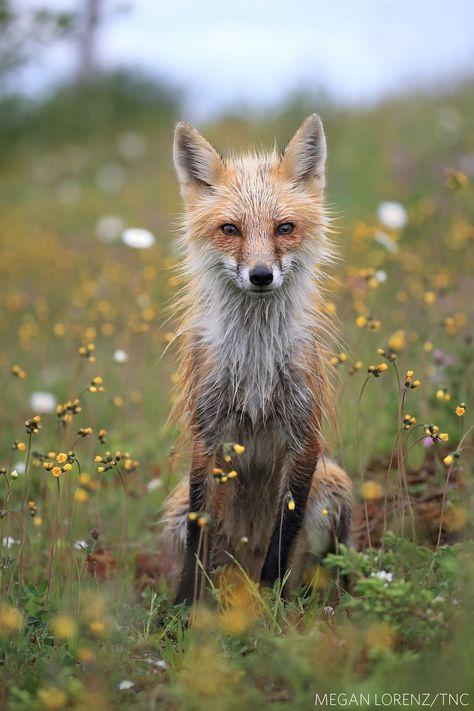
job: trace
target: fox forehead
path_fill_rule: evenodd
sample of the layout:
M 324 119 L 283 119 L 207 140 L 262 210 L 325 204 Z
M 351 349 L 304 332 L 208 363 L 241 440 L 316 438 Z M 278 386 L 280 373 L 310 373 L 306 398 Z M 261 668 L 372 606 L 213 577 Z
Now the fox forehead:
M 191 214 L 196 211 L 201 219 L 219 224 L 230 222 L 249 228 L 258 224 L 300 220 L 303 224 L 318 224 L 322 217 L 321 201 L 317 199 L 318 195 L 309 186 L 303 187 L 287 179 L 282 173 L 278 153 L 259 153 L 231 156 L 225 160 L 225 169 L 204 200 L 201 192 L 194 203 L 191 199 L 188 209 Z

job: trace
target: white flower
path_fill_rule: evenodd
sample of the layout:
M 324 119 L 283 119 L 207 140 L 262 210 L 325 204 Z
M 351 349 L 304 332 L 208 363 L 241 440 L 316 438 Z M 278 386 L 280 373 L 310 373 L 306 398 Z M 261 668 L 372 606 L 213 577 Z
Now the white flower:
M 73 544 L 73 548 L 76 550 L 86 550 L 87 548 L 87 542 L 83 540 L 78 540 Z
M 378 270 L 375 275 L 375 278 L 378 283 L 382 283 L 386 281 L 387 277 L 387 273 L 383 270 Z
M 147 487 L 148 491 L 151 492 L 162 486 L 162 480 L 159 478 L 153 478 L 148 482 Z
M 155 236 L 148 230 L 140 228 L 128 228 L 122 234 L 122 239 L 123 243 L 132 248 L 139 249 L 146 249 L 152 247 L 155 242 Z
M 129 680 L 124 680 L 120 682 L 118 686 L 119 690 L 127 690 L 131 688 L 135 685 L 134 682 L 133 682 Z
M 54 412 L 57 404 L 57 399 L 52 393 L 40 391 L 32 393 L 30 400 L 30 405 L 32 409 L 37 413 L 45 414 Z
M 383 570 L 371 573 L 371 577 L 380 579 L 386 582 L 392 582 L 393 578 L 393 574 L 389 572 Z
M 108 243 L 118 239 L 124 228 L 124 224 L 122 219 L 115 215 L 111 214 L 109 215 L 105 215 L 98 220 L 95 227 L 96 233 L 102 241 Z
M 377 211 L 378 219 L 389 228 L 397 230 L 403 228 L 407 222 L 407 212 L 403 205 L 394 201 L 385 201 L 380 203 Z
M 168 666 L 166 661 L 159 659 L 154 659 L 151 657 L 147 657 L 143 660 L 147 663 L 158 668 L 162 669 L 166 669 Z
M 121 349 L 119 349 L 114 352 L 113 359 L 115 363 L 119 364 L 123 364 L 127 362 L 128 360 L 128 356 L 127 352 Z
M 20 541 L 13 538 L 9 536 L 6 536 L 8 537 L 3 538 L 3 546 L 7 548 L 13 547 L 12 546 L 20 543 Z
M 388 251 L 393 253 L 397 252 L 399 248 L 397 243 L 388 235 L 380 230 L 375 233 L 374 238 L 375 241 L 382 246 Z
M 23 461 L 19 462 L 17 462 L 14 467 L 14 471 L 18 472 L 16 473 L 19 474 L 24 474 L 25 472 L 26 467 L 26 463 Z

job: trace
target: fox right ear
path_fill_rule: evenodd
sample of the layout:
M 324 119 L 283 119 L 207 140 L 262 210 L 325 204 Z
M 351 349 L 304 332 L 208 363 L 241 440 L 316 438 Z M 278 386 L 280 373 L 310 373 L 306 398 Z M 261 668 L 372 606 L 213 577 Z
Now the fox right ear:
M 173 152 L 175 168 L 182 188 L 186 188 L 193 184 L 200 186 L 210 187 L 215 184 L 224 167 L 223 160 L 207 140 L 203 138 L 200 134 L 190 123 L 181 122 L 176 125 Z
M 305 182 L 312 179 L 317 181 L 320 187 L 324 187 L 324 181 L 326 157 L 326 142 L 322 122 L 317 114 L 312 114 L 305 119 L 285 149 L 281 161 L 281 167 L 287 177 L 297 182 Z

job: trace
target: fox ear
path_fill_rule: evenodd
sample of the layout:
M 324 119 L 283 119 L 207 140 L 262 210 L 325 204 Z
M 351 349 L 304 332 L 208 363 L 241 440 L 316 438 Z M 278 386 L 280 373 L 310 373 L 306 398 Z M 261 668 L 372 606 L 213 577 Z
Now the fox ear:
M 174 162 L 179 181 L 183 189 L 193 184 L 208 187 L 214 185 L 224 167 L 223 160 L 207 140 L 203 138 L 191 124 L 182 121 L 176 125 L 173 152 Z
M 303 182 L 315 178 L 323 188 L 326 159 L 326 140 L 321 120 L 317 114 L 312 114 L 306 118 L 286 147 L 281 160 L 281 168 L 287 177 L 297 182 Z

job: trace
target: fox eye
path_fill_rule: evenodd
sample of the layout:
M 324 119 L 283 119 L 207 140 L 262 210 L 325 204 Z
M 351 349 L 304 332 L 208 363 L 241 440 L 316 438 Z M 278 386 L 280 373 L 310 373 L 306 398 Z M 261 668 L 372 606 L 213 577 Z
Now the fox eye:
M 239 234 L 239 231 L 235 224 L 225 223 L 227 224 L 222 225 L 220 229 L 225 235 L 230 236 L 235 236 Z
M 286 235 L 291 234 L 294 230 L 295 228 L 294 224 L 290 223 L 283 223 L 278 226 L 276 231 L 277 235 Z

